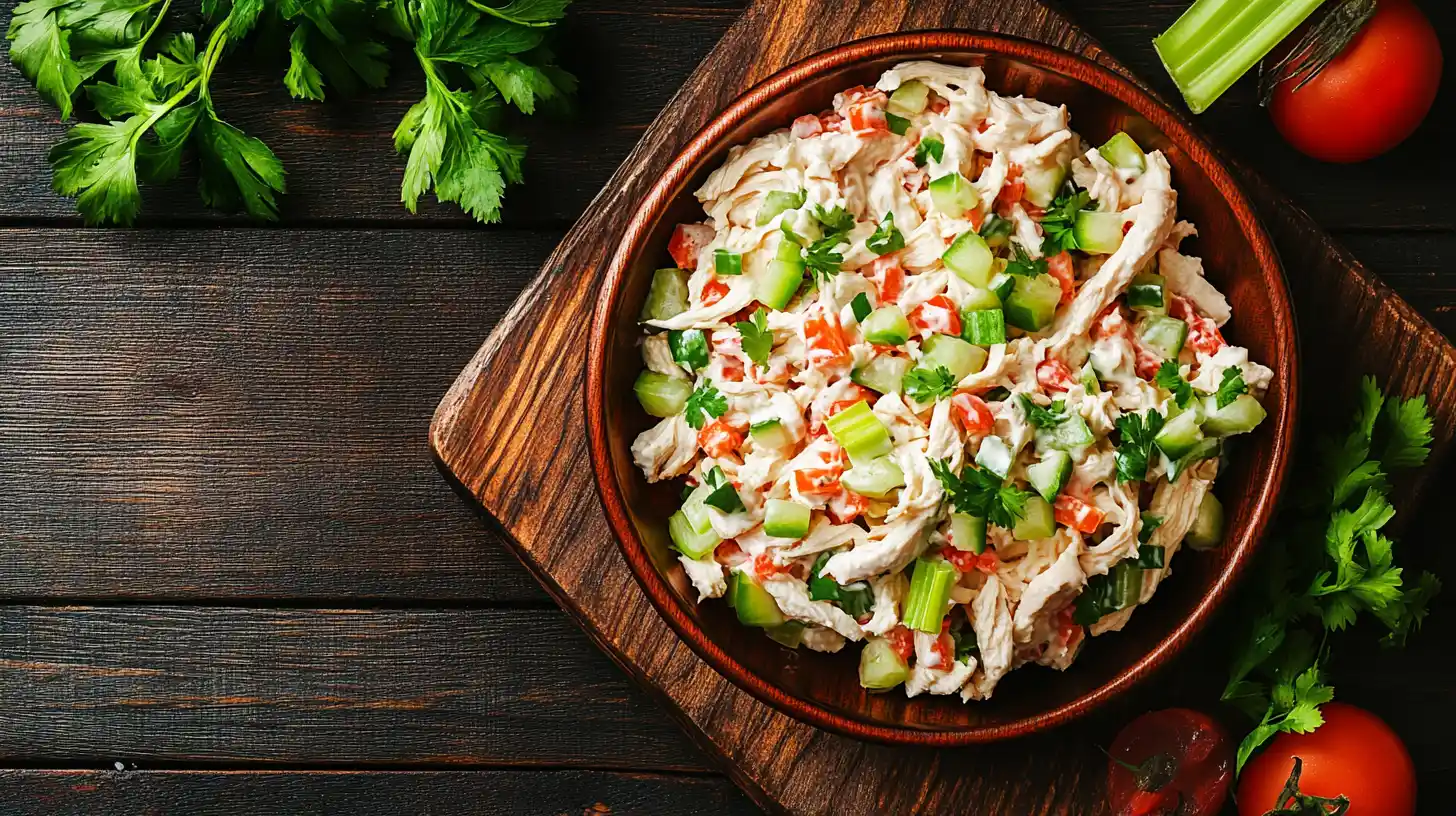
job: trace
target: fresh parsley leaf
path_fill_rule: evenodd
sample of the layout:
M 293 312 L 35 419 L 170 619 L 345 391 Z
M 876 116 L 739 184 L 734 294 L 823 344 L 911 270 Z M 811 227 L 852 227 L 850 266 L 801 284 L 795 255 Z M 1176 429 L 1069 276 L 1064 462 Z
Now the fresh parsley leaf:
M 895 227 L 893 213 L 887 212 L 875 231 L 866 241 L 866 247 L 878 255 L 883 255 L 900 250 L 906 245 L 903 234 Z
M 199 191 L 205 204 L 219 209 L 234 210 L 240 207 L 251 217 L 261 220 L 276 220 L 278 216 L 276 195 L 285 192 L 284 170 L 280 161 L 262 141 L 246 134 L 218 118 L 209 100 L 204 99 L 194 132 L 200 161 Z
M 830 577 L 823 574 L 823 568 L 834 552 L 822 552 L 812 566 L 807 584 L 810 600 L 819 601 L 828 601 L 836 603 L 849 615 L 858 619 L 870 613 L 873 608 L 873 592 L 865 582 L 857 582 L 847 585 L 840 585 Z
M 954 619 L 950 628 L 950 633 L 953 642 L 955 659 L 958 662 L 966 662 L 968 658 L 979 653 L 979 647 L 974 628 L 963 618 L 957 615 Z
M 1026 504 L 1033 494 L 1006 484 L 995 474 L 971 464 L 957 476 L 945 460 L 930 460 L 930 466 L 947 493 L 947 497 L 955 511 L 987 519 L 992 523 L 1005 528 L 1013 528 L 1017 520 L 1025 517 Z
M 1385 466 L 1392 469 L 1417 467 L 1424 464 L 1429 454 L 1432 441 L 1431 431 L 1433 426 L 1424 395 L 1419 395 L 1411 399 L 1392 399 L 1386 402 L 1382 414 L 1384 443 L 1380 458 Z
M 827 280 L 840 272 L 844 259 L 838 248 L 842 240 L 842 235 L 835 233 L 826 236 L 810 244 L 804 254 L 805 267 L 816 281 Z
M 503 6 L 496 7 L 486 2 L 473 2 L 472 6 L 499 19 L 524 26 L 535 27 L 542 27 L 550 25 L 564 16 L 565 10 L 572 0 L 512 0 Z
M 61 26 L 60 16 L 71 4 L 70 0 L 30 0 L 14 7 L 7 37 L 10 42 L 10 59 L 45 98 L 60 109 L 62 121 L 69 119 L 73 109 L 72 100 L 75 93 L 88 76 L 73 58 L 70 41 L 72 33 Z
M 1182 375 L 1179 364 L 1172 360 L 1165 360 L 1156 373 L 1154 383 L 1158 386 L 1172 393 L 1179 408 L 1186 408 L 1194 395 L 1193 388 Z M 1238 371 L 1238 367 L 1231 367 L 1225 371 Z M 1220 400 L 1223 390 L 1221 386 L 1220 391 Z M 1225 404 L 1220 402 L 1220 408 Z
M 684 416 L 689 426 L 695 429 L 701 429 L 704 424 L 703 414 L 707 414 L 711 418 L 721 417 L 727 410 L 727 402 L 725 397 L 719 393 L 711 381 L 706 380 L 689 396 L 684 409 Z
M 1221 381 L 1215 396 L 1217 407 L 1221 409 L 1232 403 L 1239 396 L 1248 392 L 1247 386 L 1243 378 L 1241 368 L 1237 366 L 1229 366 L 1223 370 Z
M 1031 259 L 1025 248 L 1013 240 L 1011 244 L 1013 255 L 1008 261 L 1005 271 L 1010 274 L 1032 277 L 1048 273 L 1048 262 L 1043 259 Z
M 957 381 L 952 372 L 944 366 L 939 366 L 933 369 L 918 366 L 907 372 L 903 379 L 902 390 L 906 396 L 923 405 L 928 405 L 940 399 L 947 398 L 953 395 Z
M 1069 419 L 1064 400 L 1056 400 L 1046 407 L 1041 406 L 1024 393 L 1018 395 L 1018 402 L 1028 422 L 1035 427 L 1048 429 L 1056 427 Z
M 1164 425 L 1164 416 L 1156 410 L 1149 410 L 1146 414 L 1128 413 L 1120 417 L 1114 425 L 1120 434 L 1120 442 L 1115 453 L 1115 463 L 1118 483 L 1144 480 L 1154 447 L 1153 440 Z
M 1084 190 L 1078 190 L 1069 182 L 1054 200 L 1041 220 L 1043 235 L 1042 254 L 1049 257 L 1054 256 L 1061 252 L 1080 248 L 1075 240 L 1074 227 L 1077 213 L 1089 207 L 1091 194 Z
M 1014 223 L 1009 219 L 990 213 L 977 233 L 988 242 L 993 239 L 1008 238 L 1014 231 Z
M 1165 519 L 1160 516 L 1147 513 L 1141 514 L 1141 527 L 1138 536 L 1139 543 L 1145 544 L 1149 541 L 1156 530 L 1163 525 Z
M 813 208 L 813 216 L 824 228 L 826 235 L 835 235 L 842 236 L 852 230 L 855 225 L 855 218 L 842 207 L 836 206 L 826 210 L 821 206 L 816 204 Z
M 937 162 L 942 161 L 944 150 L 944 144 L 942 140 L 935 138 L 924 138 L 917 146 L 915 154 L 915 163 L 919 166 L 925 166 L 928 157 Z
M 746 355 L 754 362 L 761 366 L 767 366 L 773 345 L 773 337 L 767 326 L 765 307 L 760 306 L 751 316 L 750 321 L 741 321 L 734 324 L 741 337 L 742 347 Z

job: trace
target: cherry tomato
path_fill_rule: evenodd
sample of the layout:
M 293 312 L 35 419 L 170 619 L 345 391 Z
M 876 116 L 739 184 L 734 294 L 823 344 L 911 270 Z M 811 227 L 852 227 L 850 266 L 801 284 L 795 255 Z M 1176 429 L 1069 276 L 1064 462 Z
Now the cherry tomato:
M 1416 811 L 1416 785 L 1414 764 L 1402 741 L 1386 723 L 1368 711 L 1336 701 L 1320 707 L 1325 723 L 1309 734 L 1281 734 L 1243 768 L 1237 791 L 1239 816 L 1261 816 L 1276 806 L 1298 756 L 1301 760 L 1300 793 L 1324 798 L 1347 797 L 1350 803 L 1346 816 L 1412 816 Z
M 1443 59 L 1439 40 L 1429 20 L 1411 0 L 1380 0 L 1374 15 L 1335 59 L 1296 92 L 1292 82 L 1281 83 L 1275 90 L 1269 106 L 1275 126 L 1292 146 L 1315 159 L 1340 163 L 1358 162 L 1382 154 L 1410 136 L 1430 111 L 1441 80 Z
M 1117 736 L 1110 749 L 1108 790 L 1113 816 L 1214 816 L 1226 798 L 1233 776 L 1234 755 L 1224 730 L 1207 715 L 1189 709 L 1175 708 L 1145 714 L 1127 725 Z

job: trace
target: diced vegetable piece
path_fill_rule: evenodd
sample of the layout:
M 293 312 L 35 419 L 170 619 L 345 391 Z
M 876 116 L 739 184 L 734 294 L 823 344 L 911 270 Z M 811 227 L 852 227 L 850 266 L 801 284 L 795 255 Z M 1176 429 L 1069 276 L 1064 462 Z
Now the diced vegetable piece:
M 910 119 L 901 116 L 887 110 L 885 114 L 887 127 L 890 132 L 897 135 L 903 135 L 908 131 L 912 124 Z
M 703 484 L 693 490 L 685 500 L 680 510 L 686 518 L 694 532 L 700 534 L 706 534 L 713 530 L 706 506 L 706 499 L 713 489 L 709 485 Z
M 999 308 L 963 312 L 962 320 L 962 338 L 968 342 L 978 346 L 988 346 L 1006 342 L 1004 312 Z
M 976 464 L 1004 480 L 1008 475 L 1011 464 L 1011 450 L 999 436 L 991 435 L 985 437 L 979 446 L 976 456 Z
M 1009 219 L 1001 217 L 993 212 L 988 214 L 978 233 L 990 246 L 995 247 L 1004 246 L 1015 229 L 1014 223 Z
M 1002 308 L 1002 303 L 1000 297 L 988 288 L 982 287 L 970 287 L 967 295 L 961 299 L 962 312 L 970 312 L 994 309 L 998 310 Z
M 780 310 L 786 307 L 797 292 L 803 280 L 805 269 L 805 264 L 798 254 L 800 250 L 786 238 L 781 241 L 779 256 L 772 260 L 756 281 L 755 294 L 757 300 L 772 309 Z M 788 254 L 783 249 L 786 245 L 793 254 L 795 259 L 787 259 L 781 256 Z
M 763 506 L 763 531 L 776 538 L 802 538 L 810 534 L 810 522 L 811 510 L 796 501 L 786 501 L 781 498 L 770 498 Z
M 851 301 L 851 309 L 856 322 L 862 323 L 873 311 L 872 307 L 867 296 L 864 292 L 859 292 Z
M 1003 305 L 1014 289 L 1016 276 L 1001 271 L 992 277 L 988 288 L 998 299 Z
M 786 448 L 793 444 L 794 440 L 791 434 L 783 425 L 780 420 L 773 419 L 753 424 L 750 428 L 750 433 L 756 444 L 767 448 L 780 449 Z
M 742 253 L 720 248 L 714 251 L 714 273 L 720 276 L 742 275 Z
M 984 368 L 988 355 L 987 350 L 971 344 L 957 337 L 937 334 L 926 339 L 922 347 L 922 365 L 932 369 L 943 366 L 949 370 L 957 381 Z
M 1222 504 L 1212 492 L 1206 492 L 1183 542 L 1195 550 L 1207 550 L 1220 546 L 1224 537 L 1224 510 Z
M 1049 275 L 1026 276 L 1012 275 L 1014 279 L 1013 289 L 1005 299 L 1004 315 L 1007 323 L 1029 332 L 1039 331 L 1052 323 L 1056 309 L 1062 297 L 1062 288 L 1056 279 Z
M 1079 249 L 1091 254 L 1112 254 L 1121 246 L 1124 234 L 1123 229 L 1125 218 L 1121 213 L 1083 210 L 1077 213 L 1073 227 L 1073 234 Z
M 1138 556 L 1135 561 L 1136 566 L 1144 570 L 1161 569 L 1165 566 L 1166 552 L 1163 546 L 1151 544 L 1144 544 L 1138 547 Z
M 1031 165 L 1023 168 L 1022 177 L 1024 184 L 1024 199 L 1034 205 L 1043 208 L 1048 208 L 1053 203 L 1067 176 L 1068 168 L 1060 165 L 1054 165 L 1047 167 Z
M 915 562 L 910 588 L 906 596 L 902 620 L 905 626 L 919 631 L 938 634 L 941 630 L 941 623 L 949 609 L 950 591 L 960 575 L 953 565 L 944 560 L 919 558 Z
M 852 382 L 864 386 L 882 394 L 899 393 L 905 376 L 913 364 L 907 358 L 882 355 L 872 359 L 863 366 L 853 370 L 851 374 Z
M 748 573 L 739 572 L 733 587 L 733 606 L 740 622 L 746 625 L 767 628 L 781 625 L 786 621 L 774 598 Z
M 1038 540 L 1050 537 L 1055 533 L 1055 518 L 1053 505 L 1040 496 L 1032 496 L 1026 501 L 1024 517 L 1018 520 L 1013 528 L 1013 537 L 1018 540 Z
M 1137 605 L 1140 599 L 1143 579 L 1143 570 L 1138 567 L 1135 560 L 1124 560 L 1115 565 L 1110 572 L 1112 606 L 1114 610 L 1126 609 Z
M 682 413 L 693 390 L 691 382 L 685 379 L 673 377 L 644 369 L 639 375 L 634 384 L 634 391 L 643 409 L 651 416 L 662 418 L 670 417 Z
M 803 622 L 791 620 L 779 625 L 767 628 L 763 631 L 770 639 L 787 648 L 796 649 L 802 644 L 804 631 L 806 626 Z
M 735 571 L 730 571 L 725 579 L 726 589 L 724 596 L 724 601 L 729 608 L 734 608 L 736 605 L 736 585 L 739 572 Z
M 942 262 L 959 277 L 972 285 L 985 288 L 989 287 L 994 266 L 994 255 L 984 239 L 974 231 L 967 231 L 958 237 L 945 252 L 942 256 Z
M 908 676 L 908 664 L 895 650 L 889 640 L 881 637 L 871 637 L 861 652 L 859 667 L 859 682 L 862 687 L 874 691 L 882 691 L 892 689 L 903 683 Z
M 944 152 L 944 142 L 940 139 L 932 137 L 924 137 L 917 146 L 914 159 L 916 166 L 924 166 L 930 158 L 937 162 L 942 160 Z
M 841 484 L 850 491 L 869 498 L 880 499 L 887 499 L 893 490 L 904 486 L 905 480 L 903 470 L 886 455 L 863 463 L 855 463 L 853 467 L 842 475 Z
M 1081 371 L 1079 381 L 1088 395 L 1094 395 L 1101 392 L 1100 382 L 1095 370 L 1089 361 Z
M 727 478 L 720 467 L 715 466 L 707 473 L 707 485 L 711 490 L 703 500 L 704 504 L 715 508 L 724 513 L 736 513 L 744 510 L 745 508 L 736 488 Z
M 1120 131 L 1099 147 L 1098 151 L 1104 159 L 1117 168 L 1142 173 L 1146 167 L 1144 154 L 1135 141 L 1125 132 Z
M 951 545 L 957 549 L 974 553 L 978 555 L 983 553 L 986 545 L 986 519 L 962 513 L 952 513 L 951 518 Z
M 902 309 L 894 305 L 888 305 L 875 310 L 862 323 L 865 341 L 878 345 L 903 345 L 908 339 L 910 332 L 910 325 Z
M 1251 395 L 1243 394 L 1222 408 L 1218 408 L 1216 397 L 1210 396 L 1204 401 L 1205 418 L 1203 428 L 1206 433 L 1213 436 L 1227 436 L 1251 431 L 1259 425 L 1267 414 L 1262 405 Z
M 1322 0 L 1197 0 L 1168 30 L 1154 39 L 1154 46 L 1162 61 L 1193 113 L 1201 113 L 1225 91 L 1321 5 Z
M 699 329 L 689 329 L 685 330 L 669 330 L 668 335 L 669 348 L 675 361 L 686 366 L 694 372 L 707 367 L 709 360 L 708 346 L 705 333 Z
M 805 192 L 801 190 L 796 192 L 770 191 L 766 196 L 756 216 L 757 227 L 767 225 L 773 218 L 786 211 L 798 209 L 804 205 L 806 198 Z
M 1048 450 L 1042 456 L 1041 461 L 1026 467 L 1027 478 L 1033 488 L 1048 502 L 1053 502 L 1069 480 L 1072 469 L 1071 457 L 1067 452 L 1060 450 Z
M 853 464 L 859 465 L 889 454 L 893 448 L 889 431 L 882 421 L 874 414 L 867 401 L 860 401 L 825 420 L 825 424 L 833 438 L 849 456 Z
M 964 177 L 957 173 L 951 173 L 932 180 L 928 186 L 934 209 L 951 217 L 960 218 L 965 212 L 978 206 L 979 197 L 974 186 Z
M 910 80 L 903 83 L 894 91 L 890 95 L 888 101 L 888 109 L 905 117 L 911 117 L 924 111 L 927 106 L 930 88 L 918 80 Z
M 1204 439 L 1204 435 L 1198 424 L 1195 412 L 1185 411 L 1167 422 L 1154 439 L 1154 444 L 1172 460 L 1176 460 L 1193 450 L 1196 445 Z
M 1054 450 L 1069 451 L 1092 444 L 1094 438 L 1090 428 L 1080 414 L 1073 411 L 1064 421 L 1053 426 L 1037 429 L 1035 440 L 1038 450 L 1044 453 Z
M 708 557 L 722 540 L 710 527 L 706 532 L 699 532 L 693 529 L 692 524 L 681 509 L 669 517 L 668 527 L 671 540 L 675 549 L 692 559 L 697 560 Z
M 1188 323 L 1175 318 L 1159 315 L 1144 318 L 1139 327 L 1139 336 L 1144 345 L 1151 347 L 1165 358 L 1176 358 L 1181 351 L 1188 334 Z
M 868 613 L 873 607 L 873 593 L 868 583 L 861 581 L 846 585 L 840 585 L 830 576 L 823 573 L 824 568 L 832 556 L 833 552 L 823 552 L 816 558 L 807 581 L 809 600 L 835 602 L 848 614 L 855 617 Z
M 1166 280 L 1162 275 L 1144 273 L 1133 277 L 1127 291 L 1127 303 L 1132 309 L 1161 315 L 1166 309 Z
M 666 320 L 688 309 L 689 293 L 687 282 L 687 273 L 674 267 L 655 270 L 640 320 Z

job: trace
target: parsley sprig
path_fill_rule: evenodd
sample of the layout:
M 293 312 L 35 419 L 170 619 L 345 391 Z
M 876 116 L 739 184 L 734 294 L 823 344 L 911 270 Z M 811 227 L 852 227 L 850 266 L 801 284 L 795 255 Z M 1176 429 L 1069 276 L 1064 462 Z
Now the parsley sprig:
M 1055 400 L 1048 406 L 1044 407 L 1038 404 L 1024 393 L 1018 395 L 1019 404 L 1028 422 L 1035 427 L 1051 429 L 1056 427 L 1067 421 L 1069 417 L 1066 408 L 1065 400 Z
M 1215 396 L 1217 406 L 1220 410 L 1235 401 L 1239 395 L 1248 393 L 1248 388 L 1243 378 L 1241 368 L 1237 366 L 1230 366 L 1223 371 L 1221 381 Z
M 991 471 L 970 464 L 958 475 L 953 472 L 949 464 L 943 460 L 931 460 L 929 464 L 944 488 L 955 511 L 987 519 L 992 523 L 1005 528 L 1012 528 L 1025 514 L 1026 504 L 1033 494 L 1006 484 Z
M 749 321 L 740 321 L 734 324 L 740 335 L 743 350 L 751 360 L 761 366 L 766 366 L 773 347 L 773 336 L 767 326 L 766 311 L 761 305 L 751 316 Z
M 1182 376 L 1179 365 L 1174 360 L 1165 360 L 1156 373 L 1154 383 L 1158 386 L 1172 393 L 1179 408 L 1186 408 L 1193 398 L 1194 394 L 1191 384 Z
M 1077 213 L 1090 207 L 1090 194 L 1086 191 L 1077 189 L 1070 182 L 1065 185 L 1041 220 L 1043 235 L 1042 253 L 1048 257 L 1057 255 L 1061 252 L 1079 248 L 1074 233 L 1074 226 Z
M 892 212 L 887 212 L 875 231 L 866 241 L 866 248 L 878 255 L 885 255 L 902 249 L 905 245 L 904 236 L 894 223 L 894 217 Z
M 1032 259 L 1026 250 L 1016 241 L 1010 242 L 1013 254 L 1013 258 L 1009 259 L 1005 270 L 1008 274 L 1034 277 L 1048 273 L 1048 262 L 1044 259 Z
M 901 384 L 905 395 L 921 405 L 928 405 L 940 399 L 947 398 L 953 395 L 957 382 L 953 373 L 943 365 L 932 369 L 918 366 L 906 373 Z
M 1149 463 L 1154 451 L 1154 439 L 1164 426 L 1165 417 L 1156 410 L 1149 410 L 1146 414 L 1130 413 L 1120 416 L 1115 425 L 1120 435 L 1120 441 L 1116 450 L 1115 461 L 1118 484 L 1130 481 L 1141 481 L 1146 479 Z
M 727 400 L 716 388 L 710 380 L 704 380 L 687 399 L 684 410 L 684 417 L 689 426 L 695 429 L 701 429 L 704 424 L 703 414 L 715 419 L 722 416 L 727 410 Z

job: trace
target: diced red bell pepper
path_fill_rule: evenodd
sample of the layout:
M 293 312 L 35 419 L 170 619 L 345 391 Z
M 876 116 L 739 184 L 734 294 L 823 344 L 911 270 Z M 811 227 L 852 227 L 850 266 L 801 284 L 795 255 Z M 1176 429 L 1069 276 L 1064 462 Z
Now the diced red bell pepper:
M 807 348 L 807 360 L 810 367 L 820 368 L 846 364 L 852 360 L 846 340 L 838 320 L 838 316 L 833 314 L 820 314 L 805 320 L 804 331 Z
M 961 392 L 954 395 L 951 400 L 952 419 L 959 425 L 966 434 L 974 436 L 983 436 L 990 433 L 994 426 L 994 417 L 987 403 L 980 397 L 968 392 Z
M 1076 383 L 1076 379 L 1070 368 L 1064 363 L 1054 358 L 1048 358 L 1037 365 L 1036 370 L 1037 381 L 1044 388 L 1051 391 L 1067 391 Z
M 699 432 L 697 439 L 699 447 L 711 457 L 720 458 L 735 452 L 744 441 L 745 435 L 720 418 L 707 423 Z
M 911 324 L 920 329 L 938 333 L 959 336 L 961 332 L 961 321 L 959 312 L 954 303 L 946 295 L 938 295 L 914 308 L 909 316 Z
M 711 306 L 722 300 L 730 291 L 727 284 L 716 278 L 712 278 L 704 284 L 702 291 L 702 306 Z
M 908 660 L 915 654 L 913 633 L 903 625 L 898 625 L 891 629 L 885 636 L 893 650 L 904 660 Z
M 1057 497 L 1054 503 L 1054 517 L 1056 522 L 1085 534 L 1095 533 L 1104 522 L 1105 512 L 1071 495 L 1063 494 Z
M 713 240 L 715 233 L 713 228 L 703 224 L 677 224 L 669 241 L 668 250 L 670 255 L 679 268 L 692 271 L 696 269 L 700 252 Z
M 974 208 L 967 212 L 965 216 L 971 225 L 972 229 L 979 231 L 984 223 L 985 219 L 985 214 L 978 208 Z
M 876 287 L 880 306 L 895 303 L 903 290 L 906 274 L 897 257 L 893 255 L 881 256 L 871 263 L 869 277 Z
M 939 656 L 939 663 L 937 667 L 943 670 L 948 670 L 954 663 L 954 642 L 949 632 L 950 621 L 948 615 L 942 621 L 941 633 L 937 637 L 932 650 Z
M 994 203 L 996 212 L 1004 217 L 1009 215 L 1011 206 L 1022 200 L 1025 193 L 1025 186 L 1020 165 L 1013 164 L 1009 167 L 1006 180 L 999 191 Z
M 1073 259 L 1067 251 L 1062 252 L 1048 259 L 1048 272 L 1061 286 L 1062 293 L 1060 303 L 1065 304 L 1073 300 L 1076 293 L 1076 283 Z

